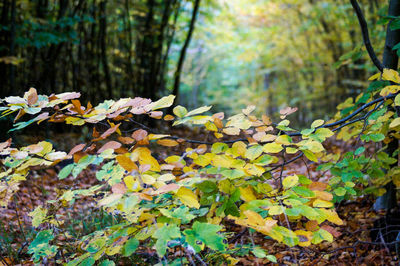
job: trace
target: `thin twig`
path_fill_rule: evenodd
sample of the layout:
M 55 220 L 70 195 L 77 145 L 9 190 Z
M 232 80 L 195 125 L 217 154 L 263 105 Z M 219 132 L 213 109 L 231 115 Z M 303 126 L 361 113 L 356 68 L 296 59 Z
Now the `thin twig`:
M 358 4 L 357 0 L 350 0 L 351 4 L 353 8 L 356 13 L 360 26 L 364 43 L 365 46 L 370 58 L 374 64 L 378 69 L 381 73 L 383 70 L 383 65 L 377 57 L 375 52 L 374 49 L 371 44 L 368 30 L 368 26 L 362 11 L 359 5 Z

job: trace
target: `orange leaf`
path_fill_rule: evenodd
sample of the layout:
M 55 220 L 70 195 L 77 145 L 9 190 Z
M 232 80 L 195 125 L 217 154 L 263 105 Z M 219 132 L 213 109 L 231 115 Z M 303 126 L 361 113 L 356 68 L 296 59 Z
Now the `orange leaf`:
M 134 170 L 138 170 L 138 168 L 136 164 L 128 157 L 124 155 L 120 155 L 116 156 L 116 158 L 117 161 L 126 171 L 131 172 Z
M 167 121 L 171 121 L 175 119 L 174 116 L 170 115 L 166 115 L 165 117 L 164 115 L 164 120 Z
M 74 109 L 72 109 L 81 115 L 85 114 L 84 113 L 84 110 L 83 112 L 81 104 L 79 100 L 74 99 L 72 100 L 71 101 L 74 106 Z
M 327 185 L 326 183 L 318 182 L 314 182 L 312 183 L 308 186 L 310 190 L 314 190 L 323 191 L 326 189 Z
M 179 143 L 177 141 L 169 139 L 162 139 L 160 140 L 159 141 L 158 139 L 157 144 L 168 147 L 173 147 L 178 145 Z

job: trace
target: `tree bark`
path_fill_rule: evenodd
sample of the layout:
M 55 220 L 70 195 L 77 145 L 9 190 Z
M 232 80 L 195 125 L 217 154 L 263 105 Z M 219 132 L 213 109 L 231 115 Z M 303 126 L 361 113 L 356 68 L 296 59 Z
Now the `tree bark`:
M 398 66 L 398 57 L 396 51 L 392 50 L 393 47 L 400 42 L 400 30 L 391 30 L 390 27 L 391 23 L 388 24 L 387 31 L 382 64 L 384 68 L 387 68 L 397 70 Z M 390 210 L 397 206 L 396 189 L 395 185 L 391 182 L 385 186 L 386 192 L 384 195 L 378 198 L 374 205 L 375 210 L 383 209 Z M 400 16 L 400 0 L 390 0 L 389 7 L 388 16 Z M 399 148 L 399 144 L 397 139 L 393 139 L 388 145 L 387 151 L 390 156 Z M 400 116 L 400 110 L 396 108 L 397 115 Z
M 192 17 L 190 22 L 188 34 L 181 51 L 175 74 L 175 78 L 174 83 L 173 92 L 172 94 L 176 96 L 175 102 L 177 102 L 179 95 L 180 80 L 181 74 L 182 69 L 188 46 L 189 46 L 194 29 L 200 4 L 200 0 L 195 0 L 195 1 L 192 13 Z

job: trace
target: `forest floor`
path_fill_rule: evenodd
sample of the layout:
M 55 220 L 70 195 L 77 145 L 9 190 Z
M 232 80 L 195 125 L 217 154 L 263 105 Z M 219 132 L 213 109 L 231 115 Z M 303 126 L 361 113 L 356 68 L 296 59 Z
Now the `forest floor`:
M 290 248 L 266 237 L 260 233 L 252 233 L 233 223 L 226 221 L 225 225 L 229 227 L 230 232 L 238 232 L 229 239 L 229 244 L 232 249 L 248 244 L 255 244 L 264 248 L 268 254 L 274 255 L 280 265 L 399 265 L 399 256 L 396 252 L 394 246 L 386 244 L 393 240 L 385 236 L 385 227 L 376 239 L 371 239 L 370 233 L 379 218 L 385 215 L 372 210 L 373 198 L 365 197 L 351 201 L 343 202 L 337 205 L 337 212 L 344 222 L 342 226 L 330 224 L 323 225 L 324 229 L 330 232 L 335 237 L 332 243 L 325 242 L 307 247 L 301 247 L 297 246 Z M 31 225 L 31 218 L 28 214 L 36 207 L 44 204 L 48 200 L 55 199 L 63 190 L 70 189 L 87 188 L 97 183 L 94 171 L 89 169 L 82 172 L 77 179 L 67 178 L 63 180 L 58 180 L 57 176 L 60 166 L 49 169 L 33 169 L 27 180 L 23 182 L 14 200 L 7 208 L 0 209 L 0 266 L 7 265 L 34 265 L 28 260 L 27 247 L 34 234 Z M 71 234 L 78 238 L 96 230 L 100 226 L 112 225 L 117 222 L 112 216 L 108 216 L 96 208 L 93 199 L 88 197 L 78 200 L 70 207 L 63 207 L 58 211 L 58 215 L 69 217 L 69 223 L 64 225 Z M 289 174 L 293 172 L 305 174 L 316 180 L 321 175 L 316 170 L 316 165 L 306 165 L 304 161 L 299 160 L 285 167 L 285 171 Z M 239 256 L 240 252 L 236 252 L 237 265 L 268 265 L 273 264 L 266 259 L 257 258 L 250 254 Z M 306 225 L 310 231 L 316 224 L 310 222 Z M 157 256 L 155 251 L 148 251 L 152 255 Z M 65 239 L 58 239 L 58 241 L 65 241 Z

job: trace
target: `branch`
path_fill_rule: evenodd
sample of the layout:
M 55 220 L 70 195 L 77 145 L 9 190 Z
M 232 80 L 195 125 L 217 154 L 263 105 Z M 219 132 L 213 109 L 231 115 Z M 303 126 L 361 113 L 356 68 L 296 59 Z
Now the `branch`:
M 359 5 L 358 4 L 357 0 L 350 0 L 352 6 L 356 14 L 361 28 L 363 40 L 368 53 L 370 58 L 381 73 L 383 70 L 383 66 L 379 59 L 377 57 L 373 48 L 371 44 L 368 30 L 368 26 L 362 11 Z

